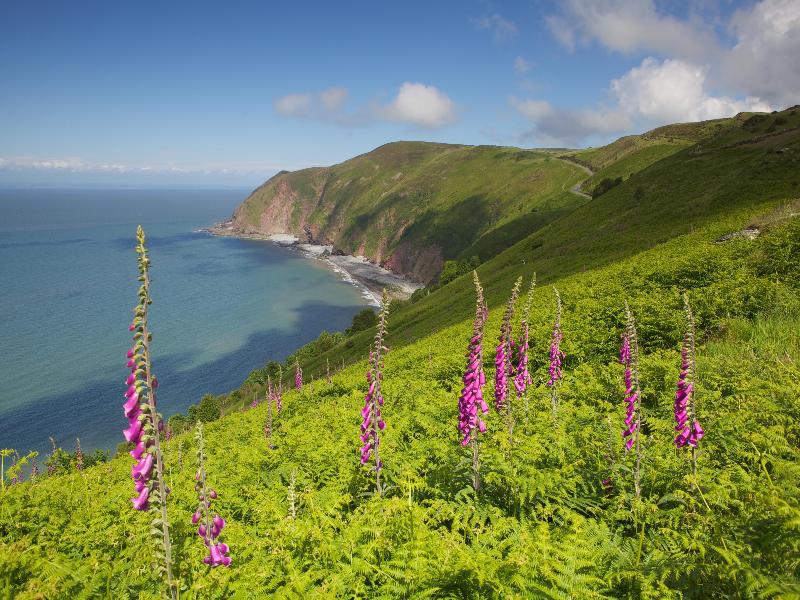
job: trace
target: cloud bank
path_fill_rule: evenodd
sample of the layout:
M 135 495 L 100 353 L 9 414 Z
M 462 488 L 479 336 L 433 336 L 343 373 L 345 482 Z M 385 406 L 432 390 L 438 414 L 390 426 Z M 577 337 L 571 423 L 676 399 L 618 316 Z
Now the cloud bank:
M 635 127 L 648 128 L 669 123 L 695 121 L 727 117 L 743 111 L 771 111 L 773 106 L 757 98 L 749 97 L 742 99 L 710 95 L 706 83 L 708 69 L 675 59 L 658 60 L 649 56 L 621 77 L 610 81 L 609 96 L 612 102 L 609 106 L 576 110 L 557 108 L 542 100 L 520 100 L 512 96 L 510 104 L 533 125 L 524 137 L 531 139 L 541 138 L 550 144 L 578 145 L 594 136 L 611 134 L 630 130 Z
M 693 12 L 684 20 L 661 12 L 653 0 L 566 0 L 558 13 L 547 16 L 547 23 L 554 38 L 571 53 L 579 47 L 597 44 L 609 51 L 628 55 L 653 53 L 627 72 L 609 82 L 606 104 L 574 110 L 555 107 L 540 99 L 510 99 L 511 106 L 531 124 L 524 137 L 547 142 L 577 145 L 599 136 L 649 128 L 664 124 L 727 117 L 742 111 L 770 111 L 797 103 L 800 98 L 800 3 L 796 0 L 761 0 L 750 7 L 737 10 L 723 23 L 716 17 Z M 692 5 L 702 10 L 704 4 Z
M 426 129 L 440 128 L 457 120 L 457 111 L 455 103 L 444 93 L 434 86 L 411 82 L 404 82 L 391 102 L 383 105 L 363 105 L 351 111 L 347 110 L 348 92 L 344 87 L 332 87 L 317 93 L 293 93 L 274 100 L 274 107 L 277 113 L 285 117 L 328 122 L 346 126 L 354 126 L 365 125 L 379 120 L 403 123 Z

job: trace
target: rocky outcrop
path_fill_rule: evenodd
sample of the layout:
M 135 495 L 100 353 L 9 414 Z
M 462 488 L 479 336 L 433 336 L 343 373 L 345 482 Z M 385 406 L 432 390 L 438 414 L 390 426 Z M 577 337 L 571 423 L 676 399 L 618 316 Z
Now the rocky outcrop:
M 759 228 L 754 226 L 749 226 L 747 228 L 729 233 L 722 236 L 716 240 L 716 243 L 723 243 L 731 240 L 738 239 L 753 240 L 760 235 L 761 232 Z

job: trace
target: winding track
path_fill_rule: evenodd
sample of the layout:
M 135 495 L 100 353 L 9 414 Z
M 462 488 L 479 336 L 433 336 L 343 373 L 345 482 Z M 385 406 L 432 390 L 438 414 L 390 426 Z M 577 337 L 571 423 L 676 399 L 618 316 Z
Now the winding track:
M 567 157 L 556 157 L 558 160 L 580 168 L 587 173 L 590 178 L 594 173 L 591 169 L 586 166 Z M 572 186 L 569 190 L 572 193 L 587 199 L 592 199 L 591 195 L 580 190 L 580 186 L 587 180 L 584 179 Z

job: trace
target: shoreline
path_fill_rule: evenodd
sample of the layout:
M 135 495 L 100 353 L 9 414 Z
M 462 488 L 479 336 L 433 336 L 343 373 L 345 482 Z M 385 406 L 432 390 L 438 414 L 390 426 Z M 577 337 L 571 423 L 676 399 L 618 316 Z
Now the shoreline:
M 385 287 L 391 299 L 407 300 L 415 290 L 425 287 L 401 275 L 392 272 L 372 262 L 365 257 L 341 254 L 334 254 L 334 249 L 332 245 L 300 243 L 298 238 L 292 234 L 280 233 L 270 234 L 243 231 L 235 227 L 232 221 L 225 221 L 197 231 L 217 237 L 229 237 L 268 242 L 300 252 L 308 258 L 320 261 L 337 274 L 346 282 L 360 289 L 370 305 L 379 306 L 382 292 Z

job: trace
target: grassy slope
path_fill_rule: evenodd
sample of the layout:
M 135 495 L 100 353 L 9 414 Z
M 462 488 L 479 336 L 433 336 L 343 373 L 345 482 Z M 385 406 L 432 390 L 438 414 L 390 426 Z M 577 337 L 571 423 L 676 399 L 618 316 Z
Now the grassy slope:
M 800 592 L 798 530 L 800 353 L 798 296 L 800 231 L 796 218 L 797 136 L 765 133 L 735 133 L 660 161 L 631 178 L 647 190 L 641 205 L 632 201 L 634 184 L 628 182 L 520 242 L 480 269 L 492 308 L 485 346 L 495 346 L 500 310 L 514 277 L 536 269 L 542 283 L 557 283 L 564 299 L 565 369 L 560 412 L 554 429 L 546 389 L 537 384 L 526 403 L 518 403 L 517 461 L 508 464 L 502 420 L 492 413 L 483 446 L 484 493 L 476 503 L 467 489 L 466 456 L 458 447 L 455 408 L 474 299 L 466 277 L 391 316 L 385 387 L 387 428 L 382 447 L 386 478 L 393 486 L 386 501 L 366 498 L 371 478 L 356 460 L 358 416 L 365 388 L 362 362 L 337 375 L 330 387 L 319 381 L 285 397 L 285 412 L 276 420 L 278 449 L 268 452 L 263 439 L 264 406 L 232 415 L 208 426 L 209 473 L 221 495 L 216 506 L 231 523 L 225 532 L 236 566 L 208 574 L 200 564 L 203 549 L 187 520 L 194 509 L 191 452 L 177 449 L 189 436 L 170 441 L 172 510 L 179 568 L 190 597 L 312 596 L 505 597 L 684 597 L 792 597 Z M 128 511 L 130 461 L 124 457 L 84 472 L 11 487 L 0 504 L 0 584 L 20 597 L 78 597 L 79 590 L 112 597 L 151 596 L 158 590 L 147 565 L 146 516 Z M 624 297 L 636 310 L 643 350 L 642 373 L 648 437 L 643 500 L 631 514 L 629 460 L 619 452 L 620 369 L 615 360 Z M 698 383 L 701 419 L 708 433 L 700 457 L 701 497 L 692 482 L 684 456 L 671 446 L 671 405 L 681 331 L 679 290 L 688 288 L 697 313 L 701 344 Z M 532 314 L 531 368 L 538 382 L 544 377 L 553 303 L 548 287 L 540 285 Z M 772 223 L 766 234 L 754 242 L 713 243 L 718 236 L 753 222 Z M 301 512 L 296 520 L 287 519 L 287 485 L 293 468 L 297 473 Z M 365 332 L 333 356 L 364 356 L 371 333 Z M 611 473 L 615 491 L 604 495 L 598 481 Z M 606 417 L 612 418 L 611 451 Z
M 685 149 L 653 164 L 594 201 L 588 202 L 560 219 L 533 233 L 478 269 L 485 286 L 490 307 L 502 303 L 515 277 L 524 272 L 536 271 L 541 281 L 549 283 L 570 274 L 589 270 L 621 260 L 677 236 L 730 216 L 717 230 L 717 236 L 747 226 L 756 215 L 788 199 L 800 197 L 800 131 L 793 130 L 784 135 L 762 138 L 778 117 L 788 122 L 780 128 L 790 130 L 800 124 L 799 110 L 792 116 L 789 111 L 772 117 L 754 129 L 735 129 L 718 138 Z M 455 323 L 471 311 L 473 287 L 467 275 L 434 292 L 417 303 L 400 309 L 393 317 L 396 327 L 390 338 L 394 345 L 412 342 L 444 326 Z M 326 357 L 333 363 L 360 358 L 372 333 L 364 332 L 354 337 L 349 346 L 338 347 L 307 366 L 310 373 L 323 373 Z M 633 198 L 639 187 L 645 192 L 640 203 Z M 731 146 L 734 141 L 756 140 L 750 144 Z
M 625 136 L 605 146 L 578 151 L 566 154 L 572 159 L 579 161 L 591 168 L 595 173 L 581 185 L 583 191 L 590 192 L 602 180 L 606 178 L 615 179 L 619 176 L 624 180 L 654 163 L 692 145 L 719 135 L 724 132 L 739 126 L 749 117 L 750 113 L 741 113 L 738 117 L 691 123 L 674 124 L 660 127 L 640 135 Z
M 253 193 L 237 210 L 237 223 L 258 228 L 262 212 L 276 204 L 289 202 L 293 207 L 290 228 L 300 236 L 303 223 L 311 223 L 317 238 L 329 240 L 347 253 L 361 253 L 384 262 L 399 248 L 402 256 L 411 253 L 412 259 L 395 258 L 397 268 L 428 281 L 437 271 L 433 264 L 419 273 L 414 272 L 413 257 L 427 249 L 438 252 L 443 260 L 478 255 L 485 260 L 538 227 L 558 218 L 579 204 L 582 199 L 561 192 L 582 178 L 580 170 L 545 153 L 511 148 L 483 146 L 463 146 L 417 142 L 396 142 L 329 168 L 315 168 L 276 176 Z M 279 196 L 287 185 L 295 196 Z

